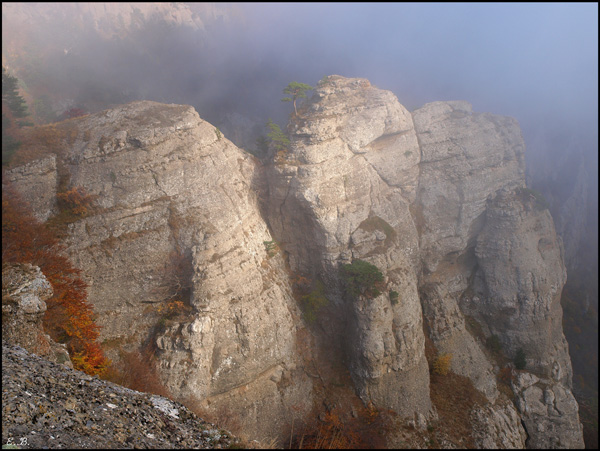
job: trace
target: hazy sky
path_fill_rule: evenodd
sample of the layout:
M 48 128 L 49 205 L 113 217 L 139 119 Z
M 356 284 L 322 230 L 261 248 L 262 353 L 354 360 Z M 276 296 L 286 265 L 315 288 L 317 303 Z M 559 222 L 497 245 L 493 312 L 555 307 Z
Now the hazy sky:
M 133 33 L 129 39 L 102 41 L 93 32 L 75 35 L 75 42 L 69 43 L 70 23 L 66 13 L 34 26 L 28 31 L 41 43 L 54 41 L 57 53 L 49 58 L 51 66 L 42 79 L 56 93 L 60 83 L 91 97 L 110 98 L 109 104 L 125 102 L 139 97 L 166 102 L 193 104 L 208 121 L 218 120 L 223 111 L 239 111 L 264 124 L 272 113 L 283 127 L 291 106 L 280 102 L 283 88 L 292 80 L 315 85 L 323 76 L 332 74 L 368 78 L 374 86 L 394 92 L 402 104 L 411 110 L 435 100 L 466 100 L 472 103 L 475 111 L 513 116 L 519 120 L 529 151 L 528 158 L 557 142 L 556 134 L 561 133 L 560 142 L 576 139 L 597 161 L 598 125 L 598 3 L 235 3 L 231 9 L 241 9 L 243 14 L 232 13 L 229 21 L 209 28 L 207 37 L 188 31 L 171 31 L 155 24 Z M 36 11 L 36 4 L 24 4 Z M 63 45 L 72 51 L 63 54 Z
M 514 116 L 523 120 L 532 120 L 536 117 L 559 120 L 570 127 L 598 127 L 598 3 L 467 4 L 395 3 L 331 3 L 287 4 L 243 4 L 248 20 L 247 49 L 272 58 L 312 79 L 303 81 L 314 83 L 324 75 L 344 71 L 339 75 L 365 77 L 379 87 L 392 90 L 407 107 L 414 107 L 430 101 L 463 99 L 471 102 L 476 110 Z

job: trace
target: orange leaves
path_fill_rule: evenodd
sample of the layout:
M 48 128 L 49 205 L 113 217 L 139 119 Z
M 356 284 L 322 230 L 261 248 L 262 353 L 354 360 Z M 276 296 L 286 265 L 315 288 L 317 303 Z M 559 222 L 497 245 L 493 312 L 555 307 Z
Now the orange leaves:
M 352 415 L 338 407 L 320 414 L 316 422 L 312 422 L 314 426 L 301 428 L 297 434 L 291 438 L 290 448 L 307 449 L 380 449 L 386 447 L 385 438 L 394 427 L 394 412 L 387 410 L 379 410 L 370 402 L 367 407 L 357 408 Z
M 57 193 L 58 203 L 60 208 L 68 210 L 74 215 L 80 217 L 84 217 L 91 211 L 94 200 L 94 196 L 87 194 L 83 188 L 79 187 L 74 187 L 71 189 L 62 193 Z
M 185 305 L 183 301 L 175 299 L 172 299 L 165 304 L 161 305 L 157 308 L 157 312 L 165 318 L 170 319 L 180 314 L 187 314 L 191 313 L 191 308 Z
M 44 327 L 54 340 L 67 344 L 75 368 L 91 374 L 102 374 L 109 362 L 104 356 L 102 350 L 96 341 L 99 334 L 99 327 L 95 322 L 92 306 L 86 300 L 87 284 L 79 277 L 80 271 L 72 266 L 69 260 L 61 254 L 64 248 L 50 230 L 34 218 L 15 192 L 9 186 L 2 191 L 2 261 L 29 263 L 39 266 L 54 289 L 54 296 L 47 301 L 47 310 L 43 321 Z

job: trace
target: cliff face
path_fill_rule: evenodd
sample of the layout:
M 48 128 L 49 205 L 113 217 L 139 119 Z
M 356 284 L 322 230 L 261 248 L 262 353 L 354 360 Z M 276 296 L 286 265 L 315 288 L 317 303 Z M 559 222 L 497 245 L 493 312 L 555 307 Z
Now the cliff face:
M 418 235 L 409 211 L 409 202 L 414 198 L 418 173 L 419 151 L 411 116 L 391 93 L 373 88 L 364 80 L 330 77 L 316 92 L 315 100 L 291 126 L 291 151 L 269 170 L 269 221 L 277 238 L 281 240 L 289 254 L 290 267 L 314 280 L 319 279 L 328 287 L 328 299 L 338 307 L 339 316 L 348 319 L 337 337 L 345 342 L 353 379 L 362 400 L 390 408 L 404 415 L 427 414 L 431 406 L 428 387 L 429 375 L 425 358 L 421 308 L 417 291 L 418 255 Z M 386 291 L 374 299 L 359 298 L 351 300 L 344 296 L 339 271 L 341 265 L 354 259 L 362 259 L 374 264 L 386 273 Z M 393 289 L 401 300 L 396 306 L 390 302 L 389 293 Z
M 52 296 L 54 290 L 39 268 L 28 264 L 3 264 L 2 273 L 2 340 L 21 347 L 46 359 L 73 368 L 66 346 L 55 342 L 45 333 L 42 324 L 43 316 L 47 309 L 46 301 Z
M 120 108 L 103 112 L 77 122 L 77 137 L 62 161 L 71 183 L 97 195 L 99 208 L 95 214 L 70 225 L 66 242 L 74 264 L 83 269 L 90 286 L 88 292 L 97 313 L 103 340 L 130 350 L 151 339 L 157 348 L 164 382 L 171 391 L 181 397 L 195 397 L 215 409 L 225 409 L 234 400 L 251 434 L 262 434 L 284 426 L 290 404 L 297 404 L 302 412 L 310 407 L 311 386 L 306 376 L 298 372 L 295 344 L 298 314 L 280 256 L 269 257 L 264 242 L 273 240 L 258 212 L 256 197 L 251 187 L 256 166 L 251 157 L 234 146 L 211 125 L 200 119 L 192 107 L 143 102 L 136 102 Z M 28 192 L 28 186 L 14 182 L 22 192 Z M 188 288 L 178 292 L 172 281 Z M 169 304 L 169 299 L 182 301 L 185 305 Z M 292 377 L 295 385 L 284 385 Z M 119 358 L 114 350 L 111 357 Z
M 90 281 L 89 298 L 94 304 L 106 340 L 128 350 L 149 340 L 156 345 L 163 380 L 174 394 L 197 397 L 210 409 L 233 408 L 241 413 L 247 433 L 269 436 L 312 408 L 313 390 L 298 348 L 305 324 L 292 292 L 291 279 L 301 275 L 315 286 L 321 281 L 333 315 L 323 329 L 333 348 L 345 353 L 356 391 L 363 401 L 424 422 L 435 417 L 429 390 L 429 370 L 425 349 L 426 333 L 438 351 L 452 354 L 452 372 L 468 377 L 490 403 L 473 414 L 474 435 L 482 446 L 521 446 L 526 435 L 518 418 L 524 421 L 530 445 L 582 447 L 581 429 L 571 391 L 571 366 L 561 324 L 560 293 L 566 279 L 561 248 L 550 216 L 524 189 L 524 144 L 514 119 L 472 112 L 467 102 L 434 102 L 410 114 L 390 92 L 372 87 L 367 80 L 331 76 L 319 84 L 313 97 L 288 124 L 291 146 L 263 168 L 188 107 L 140 101 L 74 121 L 78 133 L 59 165 L 48 159 L 46 173 L 33 166 L 11 171 L 11 181 L 27 197 L 34 197 L 39 182 L 56 191 L 52 165 L 69 174 L 69 183 L 98 196 L 99 210 L 70 225 L 66 239 L 69 254 Z M 485 349 L 484 340 L 495 335 L 510 360 L 520 347 L 526 352 L 529 383 L 513 382 L 516 406 L 497 389 L 498 364 Z M 339 268 L 358 259 L 374 264 L 384 275 L 380 294 L 349 296 Z M 169 291 L 174 258 L 184 270 L 179 276 L 178 312 L 172 313 L 174 293 Z M 48 200 L 40 217 L 47 217 L 55 206 Z M 283 252 L 272 250 L 276 241 Z M 256 193 L 263 197 L 261 210 Z

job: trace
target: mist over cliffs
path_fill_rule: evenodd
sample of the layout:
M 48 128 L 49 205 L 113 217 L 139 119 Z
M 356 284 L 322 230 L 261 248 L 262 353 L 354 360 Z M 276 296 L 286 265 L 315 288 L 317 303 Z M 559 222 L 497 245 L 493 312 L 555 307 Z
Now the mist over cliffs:
M 32 99 L 46 98 L 34 108 L 36 120 L 54 120 L 62 110 L 76 106 L 95 114 L 55 126 L 68 132 L 63 152 L 11 170 L 3 176 L 35 205 L 35 214 L 43 221 L 57 213 L 56 189 L 66 170 L 70 183 L 98 196 L 98 212 L 70 225 L 65 239 L 70 257 L 90 281 L 90 299 L 99 315 L 104 340 L 129 350 L 148 343 L 156 347 L 162 381 L 179 396 L 194 396 L 212 410 L 237 404 L 245 430 L 262 438 L 283 430 L 321 401 L 320 384 L 345 367 L 353 392 L 364 405 L 391 409 L 419 429 L 445 419 L 436 395 L 431 352 L 452 355 L 451 373 L 464 378 L 486 399 L 470 421 L 477 446 L 581 447 L 581 427 L 571 389 L 573 376 L 568 346 L 563 334 L 560 298 L 569 268 L 594 268 L 594 247 L 581 262 L 578 251 L 594 229 L 594 159 L 582 148 L 594 146 L 594 137 L 568 141 L 573 153 L 554 152 L 555 160 L 535 153 L 550 144 L 542 137 L 530 148 L 528 135 L 513 118 L 487 113 L 465 101 L 412 102 L 410 112 L 395 96 L 403 94 L 373 87 L 374 79 L 322 75 L 361 73 L 344 51 L 329 59 L 338 70 L 324 71 L 326 64 L 307 68 L 298 63 L 323 42 L 307 38 L 306 49 L 281 66 L 266 58 L 241 57 L 235 49 L 256 18 L 248 13 L 240 23 L 234 6 L 217 6 L 195 11 L 182 4 L 174 10 L 150 7 L 84 12 L 79 23 L 67 14 L 63 23 L 72 26 L 53 43 L 54 56 L 23 64 L 34 52 L 3 52 L 3 58 L 22 74 Z M 159 312 L 166 300 L 162 286 L 166 267 L 174 252 L 182 257 L 189 272 L 186 310 L 164 322 Z M 374 265 L 385 277 L 379 294 L 350 296 L 341 268 L 358 260 Z M 291 140 L 288 150 L 256 158 L 250 155 L 269 115 L 283 125 Z M 320 79 L 311 98 L 288 120 L 289 105 L 279 103 L 281 87 L 300 75 L 307 81 Z M 489 340 L 497 340 L 506 359 L 525 349 L 527 370 L 511 376 L 509 396 L 498 377 L 506 362 L 489 353 Z M 308 318 L 306 301 L 326 298 L 328 305 Z M 535 193 L 526 189 L 526 183 L 549 195 L 552 216 Z M 187 65 L 191 49 L 200 49 L 201 71 Z M 72 47 L 69 33 L 80 35 L 82 28 L 91 35 Z M 592 314 L 597 298 L 586 301 Z M 3 4 L 3 25 L 9 16 Z
M 467 102 L 435 102 L 410 114 L 391 92 L 372 87 L 368 80 L 334 76 L 325 77 L 288 126 L 290 146 L 265 164 L 235 146 L 190 107 L 142 101 L 53 125 L 70 137 L 66 151 L 6 172 L 6 178 L 28 201 L 40 191 L 56 193 L 60 176 L 97 197 L 97 210 L 69 225 L 64 239 L 70 259 L 83 271 L 90 285 L 89 298 L 98 314 L 103 340 L 126 350 L 147 344 L 155 348 L 161 380 L 175 397 L 194 397 L 208 409 L 235 409 L 245 432 L 261 438 L 281 434 L 294 418 L 304 419 L 325 396 L 312 371 L 326 379 L 349 370 L 351 388 L 363 404 L 392 411 L 418 428 L 444 420 L 431 396 L 436 379 L 429 376 L 435 358 L 452 355 L 450 370 L 482 394 L 479 414 L 467 424 L 481 424 L 468 436 L 489 446 L 576 447 L 583 444 L 577 404 L 571 392 L 572 369 L 561 323 L 560 293 L 565 281 L 564 254 L 550 215 L 524 187 L 524 144 L 514 119 L 474 112 Z M 169 300 L 160 289 L 167 271 L 165 266 L 175 251 L 190 264 L 188 308 L 165 320 L 159 313 Z M 383 274 L 377 291 L 361 285 L 351 292 L 342 268 L 364 261 Z M 525 352 L 527 369 L 510 376 L 511 397 L 499 389 L 498 372 L 519 349 Z M 58 206 L 53 195 L 36 210 L 44 217 L 51 216 Z M 499 342 L 500 354 L 495 358 L 485 346 L 492 336 Z M 510 421 L 500 427 L 493 418 L 507 409 Z M 318 356 L 323 354 L 340 365 L 327 369 Z M 306 304 L 315 297 L 326 300 L 324 305 Z M 392 431 L 388 445 L 398 439 Z

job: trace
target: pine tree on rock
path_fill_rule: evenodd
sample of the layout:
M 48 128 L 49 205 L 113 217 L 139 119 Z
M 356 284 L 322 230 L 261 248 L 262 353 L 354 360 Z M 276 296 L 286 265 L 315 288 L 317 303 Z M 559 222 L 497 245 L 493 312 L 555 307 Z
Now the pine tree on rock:
M 299 98 L 306 98 L 306 91 L 315 89 L 310 85 L 293 81 L 285 88 L 284 87 L 283 93 L 292 96 L 281 99 L 282 101 L 293 102 L 295 114 L 297 115 L 296 100 Z

